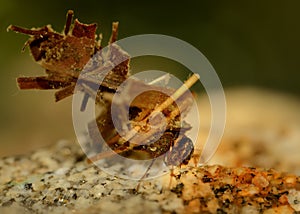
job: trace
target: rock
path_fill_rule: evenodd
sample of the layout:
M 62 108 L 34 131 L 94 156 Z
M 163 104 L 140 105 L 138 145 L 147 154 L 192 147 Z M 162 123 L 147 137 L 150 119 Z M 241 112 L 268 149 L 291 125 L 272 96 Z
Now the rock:
M 2 158 L 0 162 L 1 169 L 0 174 L 0 213 L 122 213 L 195 213 L 199 212 L 216 213 L 235 213 L 250 211 L 254 213 L 258 210 L 266 210 L 270 213 L 273 208 L 292 211 L 297 211 L 299 206 L 292 197 L 298 198 L 300 187 L 300 177 L 272 170 L 248 167 L 232 168 L 216 165 L 195 167 L 191 166 L 174 170 L 174 176 L 170 185 L 170 174 L 155 179 L 139 181 L 121 179 L 107 174 L 92 164 L 88 164 L 78 144 L 62 141 L 51 147 L 45 148 L 26 155 Z M 287 200 L 278 200 L 282 196 L 287 196 Z M 135 189 L 140 182 L 139 190 Z M 254 188 L 256 194 L 251 194 Z

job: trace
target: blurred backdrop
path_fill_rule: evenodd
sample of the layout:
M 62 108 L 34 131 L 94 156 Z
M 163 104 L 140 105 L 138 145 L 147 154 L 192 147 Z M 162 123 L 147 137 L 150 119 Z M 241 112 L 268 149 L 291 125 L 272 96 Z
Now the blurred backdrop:
M 15 79 L 19 76 L 33 76 L 43 74 L 43 69 L 34 62 L 26 48 L 25 54 L 20 52 L 28 36 L 5 31 L 8 25 L 12 24 L 30 28 L 51 24 L 54 29 L 61 33 L 65 22 L 65 15 L 68 9 L 74 10 L 76 18 L 85 23 L 97 22 L 99 26 L 98 33 L 102 32 L 104 37 L 104 44 L 109 38 L 112 21 L 120 21 L 119 38 L 145 33 L 164 34 L 176 37 L 190 43 L 201 51 L 213 65 L 226 89 L 242 86 L 252 86 L 266 88 L 299 97 L 300 93 L 299 75 L 300 67 L 299 53 L 300 47 L 300 28 L 299 24 L 300 16 L 300 1 L 295 0 L 285 1 L 276 0 L 268 1 L 223 1 L 219 0 L 211 1 L 106 1 L 101 0 L 69 1 L 54 0 L 50 1 L 30 0 L 24 1 L 18 0 L 0 1 L 0 40 L 1 44 L 0 55 L 0 94 L 1 98 L 0 115 L 0 156 L 25 152 L 44 145 L 53 143 L 60 139 L 75 139 L 72 123 L 71 112 L 71 97 L 56 104 L 54 100 L 53 91 L 18 91 Z M 143 69 L 143 65 L 136 63 L 136 69 Z M 180 66 L 168 68 L 180 70 Z

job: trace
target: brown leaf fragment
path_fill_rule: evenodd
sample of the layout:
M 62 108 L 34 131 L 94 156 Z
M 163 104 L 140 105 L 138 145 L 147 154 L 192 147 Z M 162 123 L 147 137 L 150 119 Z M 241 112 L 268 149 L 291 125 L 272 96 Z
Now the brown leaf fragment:
M 68 86 L 63 88 L 63 89 L 60 90 L 55 93 L 55 101 L 57 102 L 67 97 L 72 95 L 75 88 L 75 84 L 72 84 Z
M 81 72 L 84 70 L 89 73 L 89 77 L 82 82 L 90 88 L 95 88 L 99 90 L 114 92 L 123 81 L 126 80 L 129 69 L 129 55 L 116 45 L 112 45 L 110 49 L 110 54 L 104 59 L 98 52 L 101 48 L 96 35 L 97 24 L 85 24 L 80 22 L 76 19 L 72 27 L 73 11 L 69 10 L 66 16 L 66 22 L 63 35 L 53 30 L 50 25 L 39 28 L 29 29 L 11 25 L 7 28 L 9 30 L 25 34 L 30 36 L 24 47 L 28 46 L 34 59 L 45 69 L 47 76 L 41 77 L 21 77 L 17 79 L 18 84 L 20 89 L 62 89 L 54 94 L 56 101 L 66 98 L 74 93 L 75 84 Z M 109 44 L 113 43 L 117 40 L 118 26 L 118 22 L 114 22 Z M 90 95 L 86 95 L 82 105 L 82 110 L 84 109 Z M 102 71 L 107 71 L 107 65 L 110 65 L 110 70 L 107 75 L 101 74 Z M 99 80 L 99 74 L 104 80 L 98 88 Z M 112 63 L 116 58 L 119 64 Z M 93 57 L 97 54 L 100 57 Z M 81 91 L 86 92 L 83 88 Z
M 70 82 L 65 82 L 61 80 L 57 80 L 51 79 L 47 77 L 19 77 L 18 79 L 17 77 L 17 82 L 20 89 L 58 89 L 66 87 L 70 85 L 72 83 Z

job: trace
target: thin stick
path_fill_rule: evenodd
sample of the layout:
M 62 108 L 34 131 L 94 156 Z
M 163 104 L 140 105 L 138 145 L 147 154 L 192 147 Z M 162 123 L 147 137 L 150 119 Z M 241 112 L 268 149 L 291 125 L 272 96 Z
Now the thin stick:
M 174 102 L 188 90 L 186 89 L 188 89 L 198 81 L 200 77 L 199 76 L 198 74 L 193 74 L 180 88 L 175 91 L 173 95 L 172 95 L 161 104 L 157 107 L 155 109 L 150 115 L 151 118 L 152 114 L 155 114 L 155 112 L 161 112 L 169 106 Z
M 117 39 L 118 33 L 118 24 L 120 23 L 116 22 L 113 22 L 112 27 L 112 31 L 111 36 L 109 41 L 109 45 L 110 44 L 114 43 Z
M 104 159 L 105 158 L 110 158 L 114 156 L 131 150 L 131 148 L 127 147 L 126 149 L 120 150 L 111 150 L 103 152 L 100 153 L 95 155 L 90 158 L 87 159 L 87 162 L 90 163 L 100 160 Z
M 187 91 L 190 87 L 196 83 L 199 78 L 200 78 L 198 74 L 193 74 L 187 81 L 168 98 L 161 104 L 154 109 L 154 111 L 142 121 L 146 123 L 149 119 L 150 118 L 159 112 L 161 112 L 169 106 L 174 102 Z M 124 138 L 127 142 L 128 141 L 135 136 L 138 131 L 142 128 L 141 126 L 137 126 L 128 132 Z
M 39 35 L 41 31 L 42 30 L 31 30 L 26 28 L 18 27 L 19 26 L 10 25 L 7 29 L 8 32 L 9 30 L 25 34 L 30 35 Z
M 92 162 L 100 160 L 106 158 L 112 157 L 123 152 L 129 151 L 130 149 L 128 148 L 124 150 L 111 150 L 103 152 L 100 153 L 93 156 L 87 160 L 88 163 L 92 163 Z
M 65 79 L 59 79 L 61 78 L 53 79 L 46 76 L 40 76 L 38 77 L 21 77 L 17 78 L 17 82 L 20 89 L 58 89 L 66 87 L 70 85 L 70 83 L 65 82 Z
M 83 99 L 80 109 L 81 112 L 85 111 L 87 104 L 88 100 L 90 97 L 91 96 L 87 93 L 85 93 Z
M 74 14 L 72 10 L 69 10 L 67 14 L 66 22 L 64 30 L 64 34 L 67 35 L 69 32 L 72 21 L 73 15 Z
M 55 93 L 55 101 L 57 102 L 69 96 L 73 95 L 75 87 L 75 86 L 76 85 L 72 84 L 68 86 L 63 88 L 63 89 L 60 90 Z
M 153 85 L 160 82 L 164 81 L 166 85 L 169 81 L 170 79 L 170 74 L 168 73 L 164 75 L 159 77 L 156 79 L 155 79 L 147 84 L 152 85 Z

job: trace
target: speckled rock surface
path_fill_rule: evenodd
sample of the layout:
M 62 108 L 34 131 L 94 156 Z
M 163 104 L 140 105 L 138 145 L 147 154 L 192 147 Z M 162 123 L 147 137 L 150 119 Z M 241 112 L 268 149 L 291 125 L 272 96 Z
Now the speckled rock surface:
M 27 155 L 4 158 L 0 160 L 0 213 L 196 213 L 200 212 L 209 213 L 273 213 L 277 211 L 284 213 L 293 213 L 300 210 L 300 180 L 298 176 L 281 173 L 277 171 L 246 167 L 236 168 L 229 168 L 216 165 L 199 167 L 191 167 L 175 171 L 175 175 L 170 185 L 170 176 L 166 175 L 157 179 L 141 181 L 140 189 L 136 192 L 138 181 L 125 180 L 109 175 L 92 165 L 87 164 L 85 158 L 78 144 L 62 141 L 51 147 L 39 150 Z

